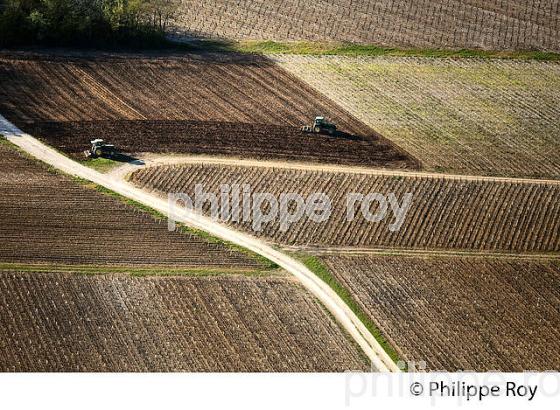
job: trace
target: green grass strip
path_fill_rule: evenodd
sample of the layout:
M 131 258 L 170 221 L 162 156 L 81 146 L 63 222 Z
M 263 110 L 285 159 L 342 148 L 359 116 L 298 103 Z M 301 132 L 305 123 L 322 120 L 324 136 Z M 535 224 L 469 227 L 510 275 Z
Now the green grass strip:
M 307 255 L 300 255 L 299 258 L 304 264 L 309 269 L 314 273 L 322 280 L 330 286 L 344 302 L 354 313 L 378 342 L 395 363 L 404 362 L 396 351 L 384 336 L 381 331 L 361 308 L 346 288 L 340 284 L 318 257 Z
M 234 51 L 244 53 L 273 54 L 318 55 L 358 56 L 399 56 L 422 57 L 455 58 L 512 59 L 546 61 L 560 61 L 560 53 L 526 50 L 528 51 L 489 51 L 473 49 L 448 50 L 440 49 L 406 49 L 379 47 L 374 45 L 366 45 L 350 43 L 298 41 L 290 42 L 262 41 L 241 41 L 237 42 L 201 41 L 198 48 L 219 51 Z
M 93 169 L 101 173 L 106 173 L 122 165 L 122 163 L 120 162 L 105 158 L 95 158 L 93 159 L 86 160 L 78 162 L 83 165 Z

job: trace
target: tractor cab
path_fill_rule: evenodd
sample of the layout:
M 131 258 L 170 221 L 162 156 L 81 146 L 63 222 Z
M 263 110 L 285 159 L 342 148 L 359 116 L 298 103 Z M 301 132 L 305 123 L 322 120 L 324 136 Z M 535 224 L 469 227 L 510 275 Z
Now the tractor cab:
M 324 117 L 319 117 L 321 116 L 317 117 L 316 117 L 314 121 L 314 127 L 322 127 L 326 122 Z
M 331 135 L 335 135 L 337 130 L 336 125 L 328 122 L 325 117 L 319 116 L 315 118 L 312 126 L 305 126 L 301 128 L 303 132 L 319 134 L 324 133 Z
M 315 117 L 315 119 L 312 126 L 306 125 L 300 129 L 304 132 L 316 134 L 323 134 L 336 135 L 336 125 L 332 124 L 325 119 L 325 117 Z
M 111 144 L 106 144 L 103 139 L 95 139 L 90 141 L 91 145 L 90 149 L 87 153 L 89 157 L 93 158 L 106 157 L 110 157 L 115 155 L 116 151 L 115 146 Z

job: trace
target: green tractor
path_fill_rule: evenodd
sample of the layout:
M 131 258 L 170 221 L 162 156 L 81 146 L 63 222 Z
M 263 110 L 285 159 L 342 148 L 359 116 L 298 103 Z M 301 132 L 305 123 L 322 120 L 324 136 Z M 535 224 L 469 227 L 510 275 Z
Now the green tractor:
M 326 121 L 324 117 L 316 117 L 314 121 L 312 126 L 303 126 L 302 131 L 307 133 L 322 134 L 327 134 L 332 136 L 336 134 L 337 128 L 335 124 L 330 123 Z
M 89 150 L 85 154 L 90 158 L 101 158 L 99 157 L 109 158 L 113 157 L 117 152 L 115 146 L 111 144 L 107 144 L 101 139 L 95 139 L 90 142 L 91 146 Z

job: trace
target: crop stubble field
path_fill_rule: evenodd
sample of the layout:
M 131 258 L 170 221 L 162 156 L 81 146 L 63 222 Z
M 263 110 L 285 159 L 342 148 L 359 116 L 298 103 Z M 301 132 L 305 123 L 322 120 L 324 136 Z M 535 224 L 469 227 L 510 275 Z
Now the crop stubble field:
M 554 62 L 472 59 L 448 59 L 401 57 L 351 58 L 344 57 L 275 56 L 276 60 L 285 68 L 305 81 L 420 160 L 427 168 L 453 173 L 560 178 L 560 127 L 557 120 L 560 116 L 560 64 Z
M 294 170 L 277 168 L 193 164 L 185 165 L 151 166 L 134 172 L 130 178 L 131 182 L 167 197 L 168 193 L 185 193 L 194 198 L 196 184 L 202 184 L 204 191 L 220 195 L 220 185 L 249 184 L 253 193 L 268 192 L 279 198 L 282 193 L 297 193 L 306 198 L 311 194 L 318 192 L 327 194 L 332 202 L 332 214 L 327 222 L 316 223 L 305 217 L 291 225 L 285 233 L 281 231 L 279 218 L 263 225 L 262 232 L 253 232 L 250 221 L 235 223 L 236 227 L 262 238 L 282 244 L 315 247 L 359 247 L 526 252 L 558 252 L 560 248 L 560 185 L 484 181 L 448 180 L 441 178 L 381 176 L 345 173 Z M 400 230 L 392 233 L 388 226 L 395 221 L 391 213 L 380 223 L 367 222 L 356 207 L 355 219 L 349 223 L 346 217 L 346 197 L 352 191 L 366 195 L 372 192 L 384 194 L 394 193 L 400 204 L 405 193 L 412 193 L 412 203 Z M 209 212 L 210 203 L 204 209 Z
M 462 371 L 532 371 L 557 370 L 560 366 L 560 265 L 558 261 L 536 261 L 507 259 L 444 257 L 437 258 L 378 256 L 325 256 L 323 260 L 336 278 L 349 289 L 361 306 L 382 330 L 406 361 L 425 362 L 429 370 Z
M 176 20 L 177 31 L 189 36 L 212 37 L 241 40 L 301 40 L 355 42 L 395 47 L 438 48 L 477 48 L 497 50 L 505 49 L 526 50 L 531 49 L 560 51 L 559 20 L 560 4 L 557 0 L 547 1 L 501 0 L 383 0 L 379 1 L 365 0 L 351 1 L 337 0 L 308 2 L 304 0 L 214 0 L 202 2 L 187 0 L 182 2 L 179 15 Z
M 367 370 L 366 360 L 319 304 L 298 284 L 286 277 L 245 277 L 241 276 L 189 277 L 150 277 L 138 278 L 120 275 L 77 276 L 73 274 L 0 271 L 0 371 L 107 371 L 116 372 L 203 371 L 328 371 Z
M 0 55 L 0 113 L 19 127 L 66 153 L 81 159 L 90 139 L 103 137 L 125 152 L 201 153 L 260 158 L 296 159 L 318 162 L 324 161 L 398 168 L 418 168 L 418 163 L 406 153 L 283 69 L 263 57 L 228 54 L 151 55 L 134 55 L 84 54 L 71 57 L 52 54 L 13 53 Z M 300 130 L 302 125 L 310 123 L 316 115 L 324 115 L 336 122 L 347 135 L 341 138 L 305 135 Z

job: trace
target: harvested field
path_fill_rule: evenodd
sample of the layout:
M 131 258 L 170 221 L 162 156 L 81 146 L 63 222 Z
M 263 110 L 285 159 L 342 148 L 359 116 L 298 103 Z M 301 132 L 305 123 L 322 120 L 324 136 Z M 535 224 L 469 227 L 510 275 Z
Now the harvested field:
M 81 186 L 66 177 L 48 172 L 45 167 L 25 157 L 4 142 L 0 144 L 0 152 L 3 162 L 0 172 L 0 213 L 2 217 L 0 228 L 0 263 L 16 263 L 118 265 L 154 265 L 161 266 L 257 270 L 263 267 L 257 259 L 234 250 L 220 243 L 212 243 L 195 235 L 168 231 L 166 221 L 156 221 L 151 215 L 124 204 L 119 200 L 98 192 L 94 189 Z
M 160 372 L 175 371 L 239 372 L 270 371 L 328 371 L 367 370 L 367 362 L 318 303 L 302 287 L 286 277 L 252 278 L 233 276 L 205 278 L 184 277 L 164 278 L 160 277 L 138 278 L 111 275 L 95 276 L 78 276 L 70 274 L 0 272 L 0 347 L 3 353 L 0 357 L 0 371 Z
M 537 371 L 556 370 L 560 367 L 560 265 L 558 261 L 529 261 L 504 259 L 395 257 L 383 256 L 330 256 L 323 258 L 331 271 L 342 284 L 350 290 L 360 305 L 378 325 L 405 359 L 414 362 L 426 361 L 429 370 L 518 371 L 533 370 Z
M 454 180 L 441 178 L 393 176 L 295 170 L 275 168 L 192 164 L 150 167 L 134 172 L 131 177 L 132 182 L 144 188 L 155 190 L 167 198 L 168 193 L 185 193 L 195 198 L 195 184 L 202 184 L 205 192 L 214 193 L 220 197 L 221 184 L 250 186 L 252 193 L 270 192 L 278 199 L 282 193 L 297 193 L 307 198 L 314 193 L 326 193 L 331 200 L 332 214 L 327 222 L 315 222 L 304 216 L 282 233 L 279 219 L 266 223 L 260 232 L 253 231 L 250 221 L 236 223 L 236 227 L 252 234 L 280 244 L 314 247 L 357 247 L 528 252 L 556 252 L 560 250 L 560 185 L 555 185 L 474 180 Z M 388 227 L 396 221 L 390 210 L 381 222 L 368 222 L 355 204 L 355 218 L 351 222 L 347 218 L 347 198 L 349 193 L 379 193 L 386 196 L 393 192 L 400 204 L 406 193 L 412 193 L 412 201 L 400 230 L 392 233 Z M 378 211 L 373 201 L 371 213 Z M 290 212 L 294 212 L 295 204 L 291 204 Z M 244 207 L 242 195 L 239 207 Z M 205 209 L 209 212 L 209 201 Z
M 556 0 L 544 1 L 502 0 L 383 0 L 379 1 L 365 0 L 352 1 L 336 0 L 312 2 L 299 0 L 214 0 L 202 2 L 184 0 L 176 23 L 178 31 L 188 36 L 219 37 L 235 39 L 340 41 L 347 42 L 368 43 L 393 47 L 448 48 L 517 49 L 560 50 L 560 3 Z
M 560 126 L 557 120 L 560 116 L 560 64 L 551 62 L 462 59 L 406 58 L 392 57 L 366 58 L 284 56 L 277 58 L 283 67 L 292 72 L 420 160 L 428 169 L 461 174 L 494 175 L 560 178 Z
M 417 161 L 301 81 L 262 57 L 231 54 L 167 56 L 130 56 L 91 55 L 65 57 L 54 55 L 15 54 L 0 56 L 0 113 L 19 127 L 66 153 L 83 158 L 83 152 L 92 138 L 102 136 L 125 152 L 166 152 L 220 154 L 261 158 L 297 159 L 319 162 L 323 161 L 400 168 L 419 168 Z M 302 125 L 310 123 L 316 115 L 324 115 L 336 122 L 345 135 L 339 138 L 306 135 L 299 131 Z

